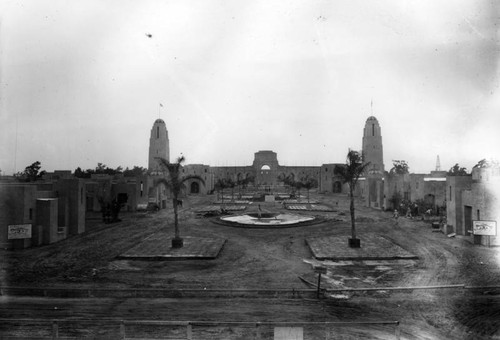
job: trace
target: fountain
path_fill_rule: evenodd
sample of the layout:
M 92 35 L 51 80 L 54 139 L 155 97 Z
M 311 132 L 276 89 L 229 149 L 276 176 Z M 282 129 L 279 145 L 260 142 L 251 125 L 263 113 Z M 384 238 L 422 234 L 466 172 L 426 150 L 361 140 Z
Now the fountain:
M 261 213 L 249 213 L 238 215 L 221 217 L 219 221 L 227 222 L 232 225 L 238 226 L 257 227 L 265 228 L 266 227 L 287 227 L 301 225 L 305 224 L 305 223 L 314 221 L 316 218 L 312 216 L 299 215 L 286 213 L 273 213 L 263 212 Z

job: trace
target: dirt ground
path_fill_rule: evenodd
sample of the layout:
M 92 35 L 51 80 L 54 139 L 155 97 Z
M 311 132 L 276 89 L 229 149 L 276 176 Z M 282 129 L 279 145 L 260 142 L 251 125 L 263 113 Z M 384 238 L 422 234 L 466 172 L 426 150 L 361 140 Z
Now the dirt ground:
M 311 194 L 313 198 L 334 208 L 335 212 L 307 212 L 325 219 L 324 223 L 301 227 L 278 229 L 243 229 L 212 223 L 210 219 L 196 217 L 196 208 L 210 203 L 216 198 L 212 196 L 186 198 L 180 214 L 181 235 L 190 236 L 226 238 L 227 242 L 216 260 L 154 261 L 117 260 L 116 257 L 151 235 L 160 232 L 173 233 L 173 218 L 171 208 L 156 213 L 122 213 L 122 222 L 105 225 L 99 222 L 99 215 L 88 215 L 87 232 L 55 244 L 21 251 L 2 251 L 1 278 L 3 286 L 135 288 L 210 289 L 310 289 L 298 276 L 314 283 L 317 279 L 312 266 L 320 262 L 313 259 L 304 239 L 309 237 L 345 235 L 346 241 L 350 234 L 350 226 L 347 196 Z M 64 299 L 29 297 L 4 297 L 0 306 L 0 318 L 93 318 L 106 317 L 151 320 L 271 321 L 281 322 L 332 321 L 364 321 L 397 320 L 401 323 L 401 339 L 485 339 L 500 338 L 500 289 L 491 288 L 473 289 L 455 288 L 437 289 L 391 290 L 360 292 L 329 292 L 324 299 L 183 298 L 175 299 Z M 363 240 L 363 233 L 374 233 L 384 236 L 411 253 L 418 256 L 418 260 L 352 261 L 322 261 L 328 270 L 320 285 L 326 289 L 460 285 L 480 287 L 500 285 L 500 249 L 474 246 L 464 236 L 451 238 L 433 231 L 430 224 L 418 219 L 400 218 L 397 225 L 389 213 L 367 208 L 357 201 L 356 210 L 358 236 Z M 308 338 L 354 339 L 361 338 L 384 338 L 395 333 L 391 328 L 351 327 L 333 330 L 307 330 Z M 204 336 L 208 338 L 245 339 L 249 335 L 240 330 Z M 265 209 L 280 210 L 282 205 L 264 205 Z M 53 305 L 62 306 L 54 312 Z

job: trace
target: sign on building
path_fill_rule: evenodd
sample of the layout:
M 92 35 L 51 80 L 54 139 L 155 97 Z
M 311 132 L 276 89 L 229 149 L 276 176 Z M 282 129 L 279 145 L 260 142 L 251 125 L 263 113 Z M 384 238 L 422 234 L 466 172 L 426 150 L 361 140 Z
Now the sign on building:
M 22 239 L 31 238 L 32 236 L 32 225 L 30 224 L 24 224 L 22 225 L 9 225 L 8 228 L 8 239 Z
M 474 220 L 473 223 L 473 234 L 475 235 L 496 236 L 497 232 L 496 223 L 496 221 L 488 221 Z

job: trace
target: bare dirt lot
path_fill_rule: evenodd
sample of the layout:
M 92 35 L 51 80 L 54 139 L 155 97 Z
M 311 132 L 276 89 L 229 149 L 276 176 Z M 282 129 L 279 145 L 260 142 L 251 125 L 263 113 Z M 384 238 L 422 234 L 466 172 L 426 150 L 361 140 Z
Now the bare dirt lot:
M 257 322 L 365 321 L 400 320 L 401 339 L 483 339 L 500 338 L 500 288 L 468 289 L 468 287 L 500 286 L 500 249 L 474 246 L 464 237 L 451 238 L 432 231 L 431 225 L 418 219 L 400 218 L 396 226 L 389 213 L 362 207 L 358 201 L 356 206 L 358 236 L 363 240 L 363 233 L 380 234 L 419 258 L 415 260 L 351 261 L 322 261 L 328 272 L 322 277 L 321 287 L 328 289 L 321 300 L 310 298 L 265 298 L 225 296 L 204 296 L 169 298 L 124 298 L 110 297 L 98 298 L 2 297 L 0 318 L 54 318 L 65 319 L 114 318 L 134 320 L 247 321 Z M 20 251 L 1 251 L 2 286 L 58 287 L 67 288 L 207 289 L 269 289 L 311 289 L 299 277 L 311 282 L 318 280 L 312 266 L 317 264 L 304 240 L 310 237 L 346 235 L 346 242 L 350 232 L 347 196 L 315 194 L 313 198 L 334 208 L 334 212 L 307 212 L 324 218 L 325 222 L 308 226 L 279 229 L 243 229 L 213 223 L 207 218 L 196 218 L 196 208 L 210 203 L 215 197 L 187 197 L 180 215 L 181 235 L 189 236 L 223 238 L 228 241 L 216 260 L 155 261 L 117 260 L 118 256 L 156 232 L 173 234 L 172 209 L 163 210 L 157 213 L 124 213 L 120 223 L 106 225 L 101 223 L 98 215 L 88 215 L 87 232 L 52 245 Z M 393 326 L 350 326 L 326 330 L 320 329 L 305 330 L 304 338 L 354 339 L 395 337 Z M 201 338 L 246 339 L 251 332 L 227 328 L 223 331 L 206 332 Z M 360 291 L 335 291 L 335 289 L 358 288 L 440 286 L 445 285 L 463 285 L 459 287 L 429 289 Z M 273 338 L 268 328 L 260 334 L 261 338 Z M 7 332 L 9 326 L 4 326 L 1 332 Z M 284 209 L 277 204 L 272 209 Z

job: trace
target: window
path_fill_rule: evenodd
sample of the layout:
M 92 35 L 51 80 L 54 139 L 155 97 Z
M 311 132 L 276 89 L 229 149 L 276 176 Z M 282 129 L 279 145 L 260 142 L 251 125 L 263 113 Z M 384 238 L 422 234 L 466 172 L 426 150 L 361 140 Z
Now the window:
M 452 201 L 452 188 L 453 187 L 449 186 L 449 201 Z
M 477 220 L 480 220 L 480 211 L 481 210 L 477 209 Z
M 83 203 L 83 188 L 81 188 L 80 195 L 80 201 L 82 205 Z
M 140 197 L 143 197 L 143 181 L 141 181 L 140 186 Z
M 157 126 L 157 140 L 159 137 L 159 126 Z
M 32 220 L 33 218 L 33 210 L 31 207 L 29 210 L 29 219 Z
M 375 136 L 375 131 L 374 124 L 372 124 L 372 136 Z

